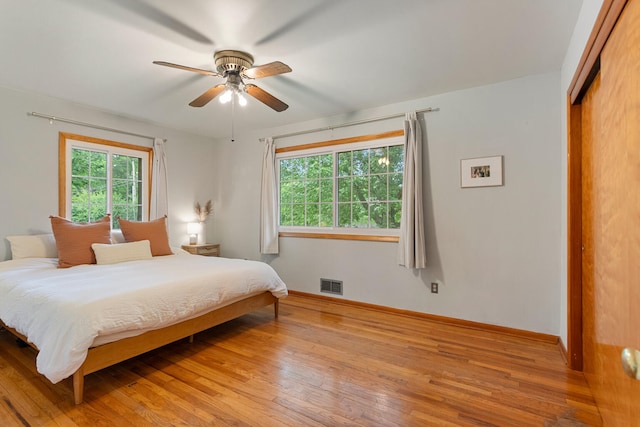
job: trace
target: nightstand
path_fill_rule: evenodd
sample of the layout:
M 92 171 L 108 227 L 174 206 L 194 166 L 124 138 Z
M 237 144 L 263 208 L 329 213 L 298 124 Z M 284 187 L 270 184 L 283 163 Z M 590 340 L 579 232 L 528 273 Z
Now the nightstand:
M 182 245 L 181 248 L 194 255 L 211 256 L 220 257 L 220 244 L 196 244 L 194 245 Z

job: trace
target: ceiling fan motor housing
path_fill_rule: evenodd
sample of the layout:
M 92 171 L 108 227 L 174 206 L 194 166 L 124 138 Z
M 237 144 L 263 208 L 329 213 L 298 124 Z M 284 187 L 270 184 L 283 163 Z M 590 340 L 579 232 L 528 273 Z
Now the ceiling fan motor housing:
M 228 74 L 241 74 L 243 71 L 252 67 L 254 59 L 251 55 L 245 52 L 233 50 L 224 50 L 214 53 L 214 59 L 217 72 L 226 77 Z

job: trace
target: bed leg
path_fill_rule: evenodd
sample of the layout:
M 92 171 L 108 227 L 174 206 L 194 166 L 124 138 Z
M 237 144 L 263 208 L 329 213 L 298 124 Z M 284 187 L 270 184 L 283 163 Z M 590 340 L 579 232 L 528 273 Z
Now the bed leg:
M 278 318 L 279 312 L 279 301 L 277 298 L 274 303 L 274 314 L 275 318 Z
M 73 384 L 74 400 L 76 405 L 82 404 L 83 399 L 84 377 L 82 368 L 79 368 L 73 375 Z
M 194 341 L 194 336 L 193 334 L 189 336 L 189 342 L 191 345 Z

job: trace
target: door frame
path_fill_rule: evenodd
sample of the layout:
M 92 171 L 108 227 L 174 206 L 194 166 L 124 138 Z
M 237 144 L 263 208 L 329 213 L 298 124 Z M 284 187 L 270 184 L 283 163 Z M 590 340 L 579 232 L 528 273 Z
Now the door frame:
M 583 371 L 583 363 L 582 260 L 582 173 L 581 168 L 582 146 L 582 109 L 581 102 L 583 97 L 600 69 L 600 54 L 628 0 L 604 0 L 589 38 L 567 92 L 567 249 L 567 318 L 567 363 L 571 369 Z

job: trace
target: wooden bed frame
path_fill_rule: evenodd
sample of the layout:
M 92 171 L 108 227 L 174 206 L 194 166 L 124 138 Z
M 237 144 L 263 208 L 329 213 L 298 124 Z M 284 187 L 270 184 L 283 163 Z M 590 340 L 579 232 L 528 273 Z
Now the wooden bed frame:
M 239 317 L 263 307 L 274 304 L 274 317 L 278 318 L 279 301 L 269 291 L 244 299 L 189 320 L 159 329 L 147 332 L 137 336 L 90 348 L 83 364 L 73 375 L 73 389 L 75 405 L 83 402 L 84 377 L 89 374 L 186 337 L 192 342 L 194 334 Z M 28 343 L 27 338 L 12 328 L 8 327 L 0 320 L 0 325 L 24 342 Z

